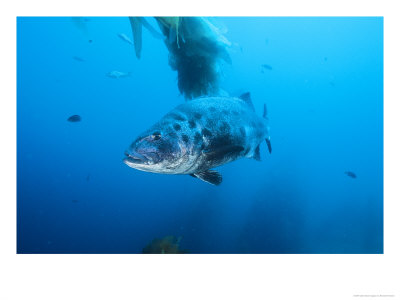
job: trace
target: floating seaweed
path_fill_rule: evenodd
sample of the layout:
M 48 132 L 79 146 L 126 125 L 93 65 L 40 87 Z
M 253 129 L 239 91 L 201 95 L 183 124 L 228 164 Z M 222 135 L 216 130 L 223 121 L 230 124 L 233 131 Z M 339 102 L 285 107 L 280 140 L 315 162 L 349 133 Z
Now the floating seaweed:
M 155 17 L 162 34 L 164 42 L 169 52 L 169 64 L 172 69 L 178 71 L 178 87 L 180 91 L 187 99 L 191 99 L 205 95 L 219 95 L 221 92 L 219 85 L 221 62 L 232 63 L 227 48 L 232 45 L 223 34 L 223 30 L 210 22 L 207 18 L 199 17 Z M 131 26 L 134 39 L 135 50 L 137 58 L 140 58 L 142 43 L 142 25 L 155 35 L 155 30 L 145 22 L 145 18 L 130 17 Z

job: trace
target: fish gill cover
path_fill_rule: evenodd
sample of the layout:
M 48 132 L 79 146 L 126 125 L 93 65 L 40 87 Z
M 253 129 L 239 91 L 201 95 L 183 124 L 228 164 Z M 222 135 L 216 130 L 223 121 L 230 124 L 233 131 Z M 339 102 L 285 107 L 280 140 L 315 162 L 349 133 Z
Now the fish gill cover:
M 19 17 L 17 21 L 17 253 L 129 253 L 181 251 L 192 253 L 383 253 L 383 18 L 250 18 L 128 17 L 31 18 Z M 162 174 L 133 170 L 121 162 L 123 156 L 128 165 Z

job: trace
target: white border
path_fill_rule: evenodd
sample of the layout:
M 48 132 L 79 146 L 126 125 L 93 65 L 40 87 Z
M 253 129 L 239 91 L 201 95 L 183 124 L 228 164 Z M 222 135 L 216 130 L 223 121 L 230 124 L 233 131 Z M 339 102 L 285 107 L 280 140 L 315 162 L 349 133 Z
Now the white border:
M 81 1 L 15 1 L 1 4 L 1 73 L 1 116 L 0 120 L 1 142 L 0 254 L 0 299 L 187 299 L 352 299 L 356 294 L 367 295 L 399 295 L 398 273 L 399 267 L 399 255 L 398 224 L 400 195 L 397 187 L 399 183 L 399 110 L 399 30 L 398 11 L 395 1 L 284 1 L 259 5 L 260 1 L 250 0 L 233 5 L 233 1 L 220 2 L 207 0 L 195 1 L 114 1 L 85 3 Z M 67 15 L 123 15 L 207 15 L 310 16 L 384 16 L 385 42 L 384 98 L 385 146 L 384 156 L 385 173 L 385 255 L 194 255 L 178 256 L 108 255 L 15 255 L 16 219 L 15 191 L 16 133 L 15 126 L 16 72 L 15 68 L 16 54 L 16 16 Z

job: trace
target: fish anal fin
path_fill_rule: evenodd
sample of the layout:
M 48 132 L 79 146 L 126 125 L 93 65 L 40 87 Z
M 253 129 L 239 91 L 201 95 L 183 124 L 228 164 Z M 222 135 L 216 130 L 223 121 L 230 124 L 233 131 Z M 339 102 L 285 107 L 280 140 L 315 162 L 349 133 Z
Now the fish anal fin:
M 259 161 L 261 161 L 260 150 L 260 145 L 259 145 L 255 148 L 254 153 L 252 157 L 256 160 Z
M 199 173 L 189 174 L 193 177 L 195 177 L 205 182 L 209 183 L 213 185 L 217 185 L 221 184 L 222 180 L 222 175 L 218 172 L 214 170 L 205 170 L 207 171 L 197 172 Z
M 252 102 L 251 97 L 249 92 L 246 92 L 239 96 L 239 98 L 245 102 L 251 107 L 253 111 L 255 111 L 254 106 Z

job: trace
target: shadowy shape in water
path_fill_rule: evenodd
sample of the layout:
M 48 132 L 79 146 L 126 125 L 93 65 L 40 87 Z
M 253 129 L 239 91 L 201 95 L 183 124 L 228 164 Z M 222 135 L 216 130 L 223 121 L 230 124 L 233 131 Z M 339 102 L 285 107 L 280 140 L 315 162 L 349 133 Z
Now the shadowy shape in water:
M 109 71 L 111 72 L 106 73 L 106 76 L 110 78 L 116 79 L 129 77 L 131 76 L 131 72 L 123 72 L 115 70 L 113 71 Z
M 131 45 L 134 45 L 133 41 L 125 34 L 123 33 L 119 33 L 117 36 L 123 41 Z
M 179 254 L 190 253 L 186 250 L 183 250 L 179 248 L 179 244 L 182 238 L 182 237 L 176 238 L 178 237 L 172 236 L 165 236 L 164 238 L 160 239 L 156 238 L 144 248 L 143 247 L 142 253 L 147 254 Z
M 73 56 L 73 59 L 76 61 L 81 62 L 85 62 L 85 59 L 82 58 L 77 56 Z
M 343 172 L 346 174 L 346 175 L 354 179 L 357 178 L 356 174 L 355 173 L 350 171 Z
M 272 71 L 272 67 L 269 65 L 263 64 L 265 65 L 261 65 L 261 69 L 262 67 L 261 72 L 265 73 L 264 72 L 264 70 Z
M 78 115 L 74 115 L 70 116 L 67 120 L 69 122 L 79 122 L 81 121 L 81 117 Z

